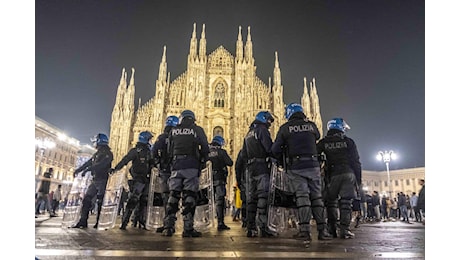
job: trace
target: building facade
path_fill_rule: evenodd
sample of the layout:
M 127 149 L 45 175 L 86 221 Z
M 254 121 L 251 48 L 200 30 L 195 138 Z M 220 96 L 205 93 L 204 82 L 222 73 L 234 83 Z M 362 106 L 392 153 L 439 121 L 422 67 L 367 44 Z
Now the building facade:
M 370 193 L 377 190 L 380 195 L 391 196 L 392 198 L 396 197 L 396 193 L 402 192 L 409 195 L 413 192 L 418 193 L 421 187 L 417 182 L 421 179 L 425 179 L 425 167 L 419 167 L 415 168 L 392 170 L 389 172 L 390 178 L 390 185 L 388 185 L 388 175 L 387 171 L 370 171 L 362 170 L 362 187 Z
M 37 191 L 39 181 L 43 178 L 43 173 L 51 167 L 54 171 L 51 181 L 50 191 L 56 189 L 58 184 L 62 184 L 63 194 L 64 196 L 70 189 L 74 178 L 73 174 L 77 160 L 81 157 L 88 158 L 95 152 L 95 149 L 87 145 L 80 145 L 80 142 L 74 138 L 67 136 L 63 131 L 40 118 L 36 116 L 35 121 L 35 187 Z
M 186 109 L 192 110 L 195 114 L 197 124 L 203 127 L 210 143 L 214 135 L 220 135 L 224 137 L 226 142 L 225 148 L 231 157 L 235 160 L 238 152 L 242 147 L 244 137 L 248 130 L 250 123 L 255 119 L 255 115 L 260 111 L 267 110 L 274 116 L 275 120 L 270 130 L 273 139 L 279 126 L 285 122 L 284 112 L 283 86 L 281 78 L 281 71 L 277 51 L 274 58 L 273 80 L 269 78 L 267 84 L 257 76 L 250 27 L 247 30 L 246 43 L 243 42 L 241 27 L 239 29 L 236 41 L 236 54 L 232 54 L 221 45 L 216 49 L 209 52 L 206 47 L 205 25 L 203 25 L 199 42 L 196 36 L 196 27 L 194 23 L 187 60 L 187 70 L 172 81 L 167 70 L 166 51 L 165 45 L 159 68 L 154 97 L 136 108 L 135 101 L 134 68 L 132 68 L 129 83 L 127 73 L 123 67 L 111 120 L 110 131 L 110 145 L 114 152 L 114 162 L 118 162 L 137 141 L 138 134 L 143 131 L 151 131 L 155 137 L 162 133 L 166 117 L 172 115 L 179 116 L 182 111 Z M 316 123 L 322 133 L 322 123 L 319 100 L 317 93 L 315 79 L 308 83 L 304 77 L 303 95 L 298 102 L 302 105 L 308 118 Z

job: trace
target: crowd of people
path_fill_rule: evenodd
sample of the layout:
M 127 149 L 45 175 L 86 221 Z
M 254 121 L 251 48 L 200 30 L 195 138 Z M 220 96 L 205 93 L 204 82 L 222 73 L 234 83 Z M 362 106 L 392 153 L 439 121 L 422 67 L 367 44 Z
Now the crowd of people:
M 269 130 L 275 119 L 268 111 L 259 111 L 249 126 L 235 163 L 224 148 L 226 139 L 216 134 L 210 144 L 202 127 L 196 124 L 195 114 L 190 110 L 183 110 L 179 117 L 167 116 L 163 132 L 154 141 L 152 133 L 145 131 L 140 133 L 136 145 L 112 168 L 113 156 L 107 135 L 100 133 L 92 139 L 96 151 L 92 158 L 75 170 L 74 174 L 90 172 L 94 177 L 84 196 L 80 219 L 74 228 L 87 228 L 89 214 L 96 201 L 97 216 L 94 228 L 98 227 L 99 217 L 108 179 L 115 172 L 130 164 L 129 173 L 132 177 L 129 187 L 119 209 L 122 219 L 120 229 L 125 230 L 130 222 L 145 229 L 150 180 L 153 166 L 158 169 L 161 193 L 165 214 L 163 226 L 155 230 L 165 236 L 172 237 L 176 230 L 177 213 L 182 214 L 183 228 L 182 237 L 199 237 L 203 234 L 194 228 L 194 217 L 199 195 L 199 176 L 210 160 L 212 167 L 214 198 L 218 232 L 231 229 L 223 222 L 228 202 L 226 187 L 228 180 L 228 167 L 235 167 L 236 186 L 234 187 L 235 201 L 239 202 L 232 214 L 232 221 L 241 221 L 247 237 L 277 237 L 277 233 L 269 228 L 268 210 L 269 206 L 271 167 L 281 167 L 289 185 L 288 190 L 294 194 L 298 233 L 293 236 L 308 242 L 312 241 L 311 220 L 315 220 L 318 240 L 329 240 L 336 237 L 347 239 L 355 237 L 349 225 L 354 221 L 357 228 L 362 221 L 383 221 L 399 219 L 406 222 L 415 221 L 424 222 L 424 180 L 419 180 L 422 187 L 419 193 L 405 194 L 401 192 L 393 198 L 381 197 L 376 190 L 372 195 L 362 190 L 361 165 L 357 147 L 354 141 L 345 134 L 351 127 L 341 118 L 334 118 L 327 122 L 327 133 L 322 139 L 315 123 L 307 118 L 300 104 L 292 103 L 286 106 L 285 115 L 287 121 L 279 128 L 273 141 Z M 40 214 L 40 205 L 45 201 L 51 216 L 55 216 L 55 201 L 62 201 L 61 185 L 52 193 L 52 199 L 49 198 L 49 179 L 54 171 L 51 167 L 45 174 L 37 192 L 36 205 L 36 214 Z

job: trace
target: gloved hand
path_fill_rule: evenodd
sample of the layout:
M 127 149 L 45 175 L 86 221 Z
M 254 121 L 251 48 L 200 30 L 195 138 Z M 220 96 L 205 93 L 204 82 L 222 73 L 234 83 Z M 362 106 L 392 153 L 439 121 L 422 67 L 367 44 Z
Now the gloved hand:
M 78 171 L 74 171 L 73 176 L 74 174 L 74 178 L 77 177 L 77 176 L 79 172 Z
M 115 169 L 111 168 L 108 173 L 110 175 L 108 176 L 112 176 L 115 172 Z

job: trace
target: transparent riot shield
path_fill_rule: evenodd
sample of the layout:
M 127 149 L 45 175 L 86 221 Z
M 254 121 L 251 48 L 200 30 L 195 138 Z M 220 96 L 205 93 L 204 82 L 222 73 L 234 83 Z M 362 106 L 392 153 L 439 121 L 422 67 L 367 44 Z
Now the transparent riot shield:
M 214 195 L 212 173 L 212 165 L 211 161 L 207 161 L 206 168 L 201 171 L 199 188 L 198 197 L 196 202 L 197 204 L 194 217 L 194 228 L 198 231 L 203 232 L 207 232 L 210 228 L 215 227 L 215 212 Z
M 157 168 L 153 168 L 150 180 L 149 193 L 148 197 L 147 214 L 146 228 L 149 230 L 153 230 L 157 228 L 162 227 L 165 215 L 165 206 L 162 197 L 162 191 L 161 187 L 159 170 Z
M 100 217 L 98 227 L 99 230 L 106 230 L 115 227 L 118 210 L 123 189 L 124 186 L 127 186 L 127 183 L 126 174 L 124 171 L 117 171 L 110 176 L 108 180 L 104 197 L 101 209 Z
M 80 216 L 82 207 L 83 200 L 86 193 L 87 189 L 92 182 L 93 178 L 91 172 L 80 172 L 74 179 L 70 192 L 68 195 L 66 204 L 64 210 L 62 222 L 62 228 L 68 228 L 74 226 L 80 220 Z
M 289 190 L 289 183 L 290 181 L 283 168 L 277 166 L 276 164 L 272 163 L 271 168 L 269 195 L 268 223 L 268 227 L 279 234 L 287 231 L 292 228 L 297 228 L 298 224 L 298 214 L 296 205 L 295 194 Z

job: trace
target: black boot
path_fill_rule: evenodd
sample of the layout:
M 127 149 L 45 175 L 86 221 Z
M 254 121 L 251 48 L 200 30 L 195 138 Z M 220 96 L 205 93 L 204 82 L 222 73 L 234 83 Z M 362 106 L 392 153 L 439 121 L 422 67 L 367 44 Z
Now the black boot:
M 229 227 L 223 223 L 222 223 L 218 225 L 217 230 L 220 231 L 226 230 L 230 230 L 230 227 Z
M 133 210 L 132 209 L 128 209 L 125 213 L 123 217 L 122 222 L 120 229 L 122 230 L 126 230 L 126 228 L 128 224 L 129 220 Z
M 81 221 L 81 219 L 78 223 L 71 227 L 74 228 L 79 228 L 83 229 L 87 228 L 87 222 L 85 221 Z

